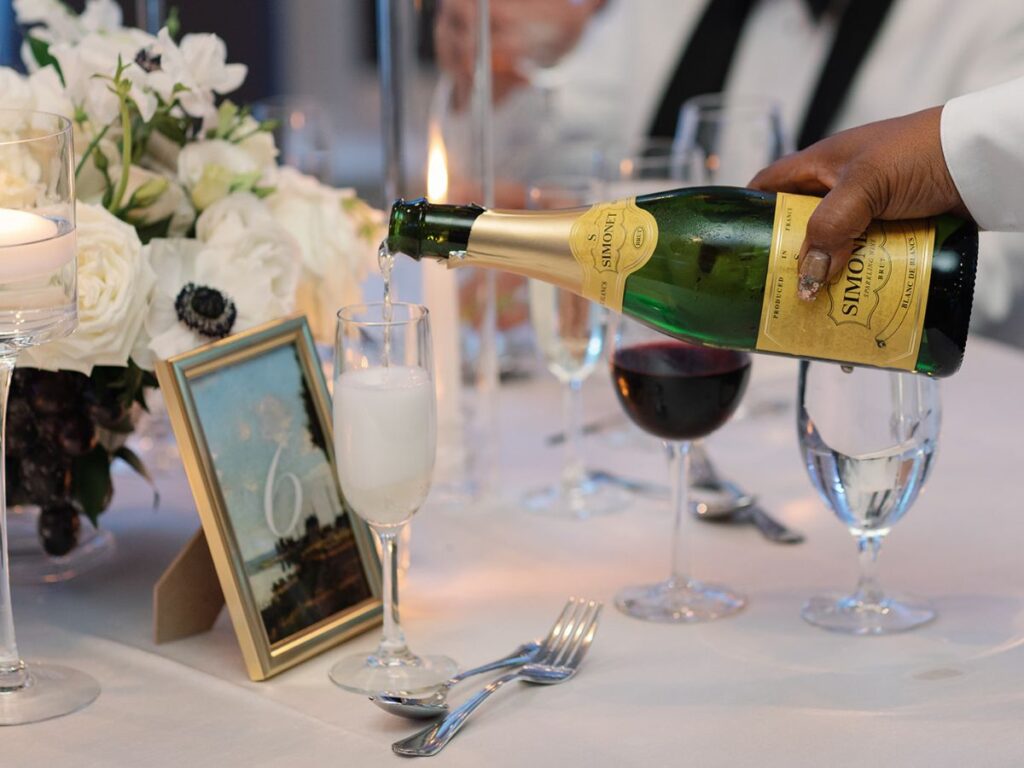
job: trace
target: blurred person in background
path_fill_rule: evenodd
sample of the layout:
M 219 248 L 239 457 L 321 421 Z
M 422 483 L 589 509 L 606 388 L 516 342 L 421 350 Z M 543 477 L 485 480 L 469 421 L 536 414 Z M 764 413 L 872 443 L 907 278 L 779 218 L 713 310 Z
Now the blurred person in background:
M 499 177 L 516 177 L 521 157 L 505 148 L 521 146 L 544 128 L 538 121 L 555 125 L 563 141 L 585 137 L 622 146 L 638 146 L 649 137 L 674 137 L 681 103 L 693 96 L 716 91 L 735 96 L 755 95 L 775 100 L 796 147 L 803 148 L 836 131 L 941 104 L 952 98 L 1024 75 L 1024 2 L 1017 0 L 646 0 L 491 0 L 497 169 Z M 976 328 L 985 329 L 1008 318 L 1017 290 L 1024 285 L 1024 237 L 983 232 L 980 249 L 984 267 L 979 273 L 974 316 Z M 451 82 L 451 112 L 459 112 L 471 89 L 475 0 L 440 0 L 435 30 L 439 63 Z M 543 88 L 537 89 L 535 71 L 544 69 Z M 498 205 L 521 205 L 521 201 L 504 199 Z

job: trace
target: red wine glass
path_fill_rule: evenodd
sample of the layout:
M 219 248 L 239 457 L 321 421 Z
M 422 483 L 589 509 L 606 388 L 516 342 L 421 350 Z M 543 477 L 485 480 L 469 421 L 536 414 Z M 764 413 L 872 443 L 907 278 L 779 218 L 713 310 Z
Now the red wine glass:
M 707 621 L 734 614 L 744 607 L 745 597 L 727 588 L 695 581 L 689 573 L 687 542 L 682 530 L 689 520 L 689 478 L 691 441 L 704 437 L 721 427 L 734 414 L 747 385 L 751 361 L 746 353 L 698 346 L 674 340 L 626 318 L 619 318 L 612 333 L 611 354 L 613 381 L 618 399 L 629 418 L 644 431 L 662 439 L 669 453 L 674 521 L 670 577 L 660 582 L 623 588 L 614 599 L 617 607 L 626 614 L 643 620 L 679 623 Z

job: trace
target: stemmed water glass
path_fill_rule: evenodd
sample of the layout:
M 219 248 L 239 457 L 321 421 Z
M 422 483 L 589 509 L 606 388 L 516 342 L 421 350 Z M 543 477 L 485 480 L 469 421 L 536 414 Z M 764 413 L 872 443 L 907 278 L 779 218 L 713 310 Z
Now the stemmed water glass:
M 752 96 L 727 96 L 718 92 L 689 98 L 681 107 L 673 151 L 686 159 L 684 173 L 689 186 L 719 185 L 744 186 L 758 171 L 792 150 L 792 143 L 783 125 L 778 104 L 767 98 Z
M 444 656 L 418 656 L 409 651 L 399 620 L 397 543 L 402 529 L 425 501 L 430 488 L 436 453 L 436 402 L 429 318 L 425 306 L 401 303 L 375 303 L 346 307 L 338 312 L 334 396 L 334 434 L 339 481 L 344 497 L 354 512 L 366 521 L 379 539 L 383 572 L 383 636 L 375 652 L 345 657 L 331 668 L 330 677 L 338 686 L 357 693 L 426 691 L 449 678 L 458 669 L 455 662 Z
M 63 117 L 39 112 L 0 110 L 0 169 L 4 180 L 0 186 L 0 413 L 5 414 L 10 383 L 19 350 L 69 335 L 77 326 L 74 170 L 71 122 Z M 64 666 L 25 664 L 19 656 L 15 636 L 11 601 L 7 539 L 4 417 L 0 424 L 0 725 L 14 725 L 45 720 L 74 712 L 93 701 L 101 689 L 92 677 Z
M 716 431 L 734 413 L 746 388 L 750 367 L 749 355 L 740 352 L 696 346 L 667 337 L 622 316 L 616 324 L 611 348 L 613 381 L 618 400 L 631 420 L 644 431 L 662 439 L 669 453 L 674 521 L 670 578 L 658 583 L 624 588 L 615 597 L 616 606 L 628 615 L 645 620 L 667 622 L 695 622 L 711 620 L 736 613 L 745 605 L 745 598 L 727 588 L 706 584 L 693 579 L 689 573 L 687 543 L 682 529 L 692 523 L 688 502 L 691 441 Z
M 582 385 L 595 369 L 603 353 L 608 317 L 607 309 L 576 295 L 543 282 L 531 280 L 529 289 L 531 322 L 539 348 L 550 371 L 563 386 L 564 442 L 565 455 L 560 479 L 555 485 L 529 492 L 522 501 L 527 509 L 555 516 L 582 519 L 624 508 L 630 502 L 627 494 L 620 488 L 587 470 L 581 455 L 583 419 Z M 566 208 L 596 203 L 600 198 L 601 186 L 595 178 L 587 176 L 548 177 L 533 183 L 527 191 L 528 207 L 537 210 Z
M 855 592 L 845 596 L 827 595 L 812 598 L 803 608 L 802 615 L 807 622 L 834 631 L 863 635 L 878 635 L 907 630 L 932 620 L 936 613 L 927 601 L 895 597 L 883 591 L 876 574 L 878 551 L 891 529 L 915 501 L 932 469 L 940 427 L 941 411 L 938 381 L 917 375 L 864 368 L 846 369 L 831 363 L 803 362 L 799 372 L 798 439 L 810 480 L 827 505 L 847 527 L 858 543 L 861 573 Z

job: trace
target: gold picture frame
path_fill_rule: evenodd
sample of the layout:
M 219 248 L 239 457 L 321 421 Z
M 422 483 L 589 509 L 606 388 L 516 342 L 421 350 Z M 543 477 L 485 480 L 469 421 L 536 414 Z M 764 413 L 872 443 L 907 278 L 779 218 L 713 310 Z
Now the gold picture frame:
M 380 562 L 366 524 L 349 510 L 338 484 L 331 433 L 332 417 L 329 393 L 305 316 L 275 321 L 159 363 L 157 374 L 215 568 L 250 678 L 265 679 L 381 622 Z

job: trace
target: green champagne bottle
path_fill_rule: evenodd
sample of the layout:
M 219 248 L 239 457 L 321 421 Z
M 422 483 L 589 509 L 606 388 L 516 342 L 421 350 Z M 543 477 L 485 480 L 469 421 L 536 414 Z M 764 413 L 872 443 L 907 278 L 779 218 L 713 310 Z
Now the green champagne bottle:
M 809 216 L 820 199 L 800 195 L 763 193 L 739 188 L 708 187 L 675 190 L 562 211 L 499 211 L 470 206 L 431 204 L 423 200 L 396 202 L 392 208 L 386 245 L 393 252 L 446 261 L 450 267 L 473 266 L 503 270 L 551 283 L 626 314 L 670 336 L 700 344 L 949 376 L 959 369 L 966 345 L 977 259 L 977 229 L 973 224 L 948 216 L 924 220 L 874 223 L 857 242 L 847 270 L 811 303 L 797 299 L 797 259 Z

